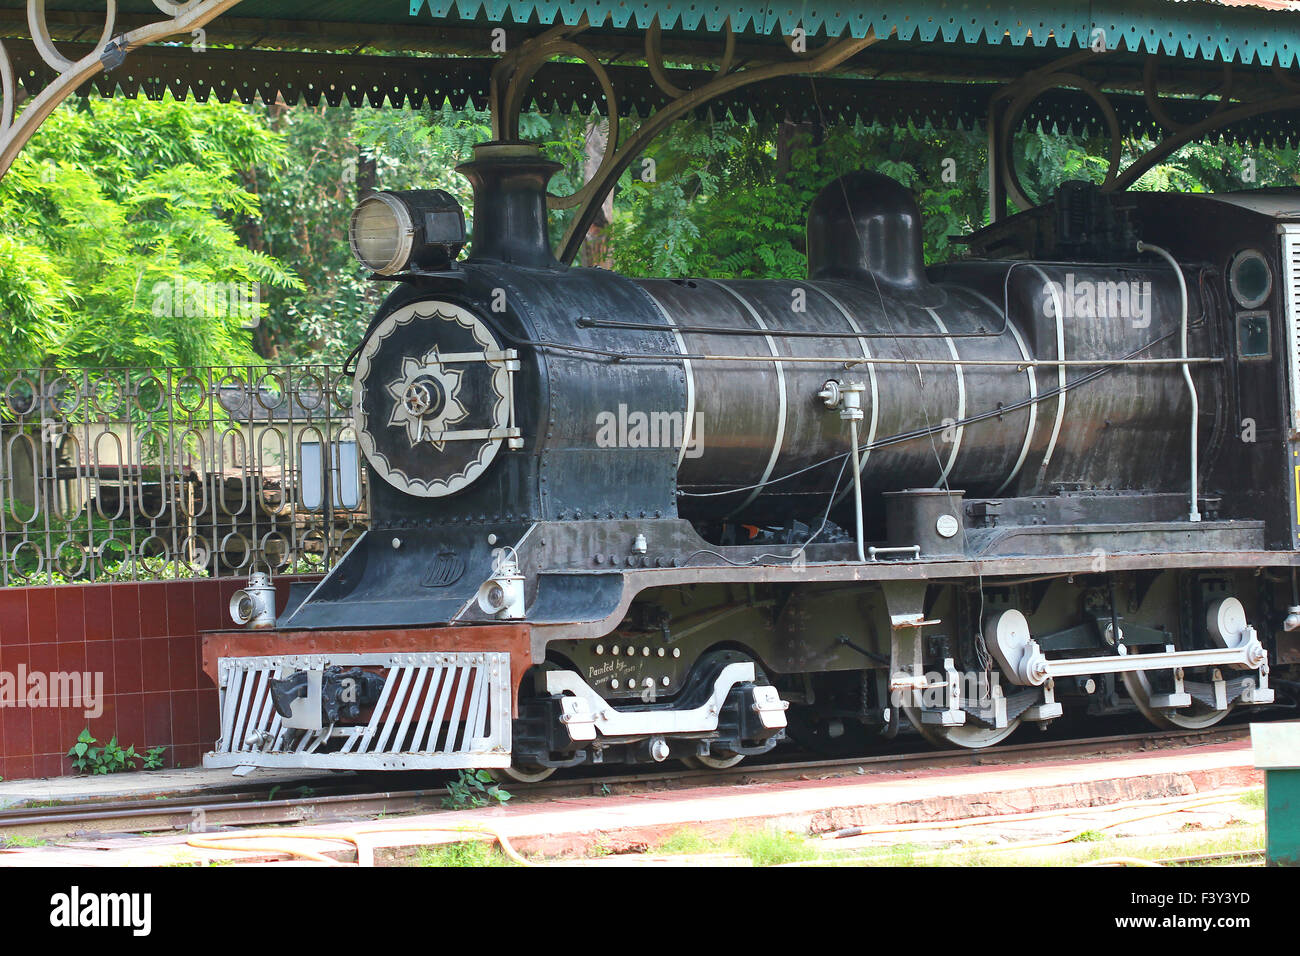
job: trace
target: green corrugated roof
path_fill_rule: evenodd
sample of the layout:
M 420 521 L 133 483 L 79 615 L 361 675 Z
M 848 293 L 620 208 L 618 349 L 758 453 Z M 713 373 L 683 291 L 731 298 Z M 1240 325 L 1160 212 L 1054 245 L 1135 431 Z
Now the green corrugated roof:
M 999 4 L 952 0 L 899 0 L 872 3 L 859 0 L 833 5 L 819 1 L 771 4 L 672 0 L 409 0 L 412 15 L 426 12 L 432 19 L 576 25 L 585 17 L 598 28 L 645 29 L 657 18 L 665 31 L 721 31 L 728 19 L 735 31 L 760 35 L 790 35 L 799 27 L 809 35 L 886 36 L 896 31 L 898 39 L 928 42 L 1075 47 L 1088 46 L 1098 29 L 1105 31 L 1107 43 L 1135 52 L 1158 52 L 1182 57 L 1291 65 L 1300 46 L 1300 12 L 1206 2 L 1171 2 L 1167 0 L 1099 0 L 1092 2 L 1031 2 Z
M 134 52 L 121 68 L 94 77 L 87 86 L 102 95 L 114 95 L 229 100 L 387 107 L 487 106 L 492 58 L 432 58 L 210 49 L 199 58 L 182 46 L 155 46 Z M 735 89 L 707 102 L 696 114 L 829 123 L 860 121 L 967 129 L 982 126 L 996 83 L 953 83 L 839 76 L 781 78 Z M 603 94 L 584 65 L 555 61 L 543 67 L 528 90 L 523 105 L 526 110 L 592 113 L 604 108 Z M 1027 109 L 1026 124 L 1095 135 L 1106 131 L 1103 116 L 1083 93 L 1065 88 L 1045 92 Z M 1206 138 L 1264 145 L 1300 145 L 1300 116 L 1294 111 L 1280 111 L 1249 118 Z M 669 98 L 635 65 L 610 66 L 609 75 L 622 114 L 644 117 L 666 106 Z M 1160 137 L 1160 128 L 1141 95 L 1116 93 L 1111 100 L 1124 135 Z M 53 73 L 30 52 L 14 58 L 17 76 L 32 96 L 53 79 Z M 1162 105 L 1175 120 L 1189 124 L 1207 113 L 1208 107 L 1194 99 L 1172 96 Z M 670 80 L 682 88 L 699 83 L 699 70 L 669 70 Z M 65 44 L 64 52 L 77 57 L 89 52 L 89 45 Z
M 1015 6 L 960 0 L 856 0 L 831 8 L 815 0 L 797 4 L 652 0 L 245 0 L 208 27 L 209 53 L 192 56 L 187 44 L 136 51 L 122 66 L 88 84 L 103 94 L 206 96 L 384 104 L 484 102 L 490 64 L 488 27 L 506 25 L 512 46 L 557 22 L 593 22 L 577 40 L 614 64 L 620 110 L 644 114 L 662 108 L 663 98 L 645 73 L 641 29 L 659 17 L 669 62 L 705 66 L 722 47 L 718 32 L 729 19 L 738 33 L 739 58 L 755 63 L 780 57 L 781 37 L 801 26 L 810 36 L 809 50 L 825 43 L 825 33 L 887 36 L 820 84 L 832 93 L 823 104 L 827 116 L 968 126 L 979 121 L 993 89 L 1088 43 L 1096 29 L 1104 30 L 1111 53 L 1079 65 L 1076 71 L 1111 91 L 1126 132 L 1154 132 L 1154 121 L 1140 98 L 1144 54 L 1155 51 L 1181 58 L 1160 68 L 1157 80 L 1169 111 L 1192 118 L 1208 107 L 1195 100 L 1220 88 L 1219 58 L 1238 59 L 1232 96 L 1249 101 L 1282 89 L 1269 64 L 1293 66 L 1300 43 L 1300 11 L 1191 0 L 1052 0 Z M 807 80 L 791 78 L 731 92 L 706 107 L 739 115 L 800 118 L 807 112 Z M 590 109 L 600 101 L 589 70 L 574 64 L 554 63 L 533 84 L 528 105 L 538 109 Z M 99 32 L 104 0 L 48 0 L 55 38 L 69 54 Z M 1029 121 L 1093 130 L 1099 119 L 1084 97 L 1067 90 L 1046 94 L 1030 109 Z M 1297 142 L 1296 110 L 1243 120 L 1226 135 L 1252 142 Z M 33 95 L 50 80 L 49 71 L 26 42 L 9 42 L 17 79 Z M 151 0 L 119 0 L 118 30 L 159 19 Z M 0 0 L 0 36 L 20 36 L 27 30 L 22 0 Z M 380 50 L 393 55 L 358 58 L 359 50 Z
M 223 24 L 263 22 L 263 37 L 284 33 L 300 23 L 302 36 L 311 36 L 315 24 L 399 27 L 405 23 L 455 25 L 498 23 L 525 26 L 576 24 L 587 16 L 595 32 L 643 30 L 657 18 L 668 34 L 719 32 L 729 19 L 734 30 L 753 36 L 789 35 L 800 26 L 810 35 L 897 35 L 898 40 L 1001 47 L 1032 46 L 1078 47 L 1088 44 L 1097 28 L 1105 30 L 1109 44 L 1135 52 L 1162 52 L 1173 56 L 1291 66 L 1300 47 L 1300 11 L 1277 0 L 1257 0 L 1251 5 L 1217 3 L 1209 0 L 1025 0 L 1019 3 L 995 3 L 964 0 L 850 0 L 833 5 L 820 1 L 762 3 L 728 0 L 315 0 L 244 0 L 213 25 L 219 33 Z M 105 0 L 47 0 L 52 23 L 71 15 L 86 25 L 102 17 Z M 152 0 L 118 0 L 119 20 L 125 23 L 159 19 Z M 0 24 L 25 30 L 24 0 L 0 0 Z M 481 56 L 487 43 L 463 52 Z

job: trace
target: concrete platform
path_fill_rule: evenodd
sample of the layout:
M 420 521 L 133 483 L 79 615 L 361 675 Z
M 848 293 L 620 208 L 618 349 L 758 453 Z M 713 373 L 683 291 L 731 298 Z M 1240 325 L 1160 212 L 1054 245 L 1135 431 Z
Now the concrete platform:
M 171 770 L 141 771 L 99 775 L 75 775 L 45 778 L 0 781 L 0 809 L 24 805 L 46 805 L 86 800 L 147 799 L 229 792 L 233 790 L 273 786 L 278 782 L 300 783 L 326 779 L 336 783 L 339 776 L 327 772 L 262 770 L 247 778 L 234 777 L 229 769 L 184 768 Z
M 1263 775 L 1254 768 L 1248 740 L 1116 758 L 1040 761 L 1023 764 L 938 769 L 672 790 L 621 796 L 563 798 L 473 811 L 446 811 L 361 823 L 342 823 L 207 835 L 111 839 L 93 843 L 22 848 L 0 852 L 0 866 L 87 865 L 156 865 L 229 859 L 251 862 L 302 859 L 304 853 L 347 861 L 394 863 L 409 861 L 420 847 L 504 835 L 519 851 L 550 856 L 581 855 L 596 845 L 609 852 L 651 846 L 684 827 L 705 835 L 725 836 L 739 827 L 769 827 L 813 835 L 847 827 L 945 821 L 1073 808 L 1097 807 L 1261 785 Z M 191 845 L 205 842 L 224 845 L 221 849 Z

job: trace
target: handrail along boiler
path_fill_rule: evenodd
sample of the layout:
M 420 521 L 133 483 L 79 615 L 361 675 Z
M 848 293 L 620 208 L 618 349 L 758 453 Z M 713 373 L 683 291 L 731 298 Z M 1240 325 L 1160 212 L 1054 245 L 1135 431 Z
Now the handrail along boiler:
M 221 737 L 205 764 L 230 767 L 493 768 L 525 781 L 577 763 L 677 759 L 718 768 L 770 749 L 782 738 L 829 750 L 910 729 L 938 744 L 981 748 L 1064 714 L 1139 711 L 1159 726 L 1206 728 L 1234 709 L 1293 701 L 1300 654 L 1300 606 L 1294 573 L 1300 539 L 1299 192 L 1104 195 L 1086 184 L 1068 183 L 1052 202 L 969 236 L 972 257 L 927 270 L 914 198 L 890 178 L 862 171 L 829 183 L 809 210 L 807 280 L 638 279 L 557 263 L 547 243 L 545 185 L 557 167 L 525 143 L 487 143 L 461 169 L 475 187 L 472 256 L 463 260 L 464 215 L 441 191 L 373 194 L 357 207 L 350 238 L 360 261 L 394 286 L 355 353 L 355 429 L 369 469 L 373 525 L 329 575 L 256 628 L 208 634 L 204 664 L 221 689 Z

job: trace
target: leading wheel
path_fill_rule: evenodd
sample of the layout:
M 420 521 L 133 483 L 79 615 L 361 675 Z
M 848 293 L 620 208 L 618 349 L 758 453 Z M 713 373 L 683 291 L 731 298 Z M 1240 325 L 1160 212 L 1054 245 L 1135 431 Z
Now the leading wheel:
M 992 746 L 1002 742 L 1019 728 L 1021 721 L 1019 717 L 1009 720 L 1005 728 L 993 728 L 971 723 L 959 726 L 949 727 L 922 723 L 920 709 L 904 707 L 903 712 L 922 737 L 936 746 L 951 748 L 980 749 Z
M 500 768 L 492 768 L 490 772 L 499 783 L 536 783 L 547 779 L 555 772 L 556 768 L 527 765 L 512 764 L 511 766 Z
M 716 754 L 683 756 L 681 760 L 687 766 L 694 769 L 703 769 L 722 770 L 735 766 L 744 759 L 744 754 L 737 754 L 724 751 L 720 751 Z
M 1154 725 L 1159 728 L 1198 730 L 1210 727 L 1221 721 L 1231 711 L 1231 704 L 1226 710 L 1217 710 L 1194 698 L 1190 706 L 1177 709 L 1157 709 L 1151 706 L 1152 688 L 1145 672 L 1137 671 L 1121 674 L 1128 694 L 1141 713 Z

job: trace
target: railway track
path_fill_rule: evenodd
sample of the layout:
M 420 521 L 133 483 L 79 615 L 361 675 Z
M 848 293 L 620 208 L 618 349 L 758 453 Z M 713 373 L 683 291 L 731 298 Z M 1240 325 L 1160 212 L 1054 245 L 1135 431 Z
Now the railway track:
M 103 839 L 117 835 L 170 834 L 278 824 L 338 822 L 440 809 L 449 792 L 445 786 L 398 790 L 368 791 L 376 777 L 360 775 L 328 788 L 279 784 L 270 790 L 254 786 L 232 792 L 145 799 L 84 801 L 48 807 L 28 807 L 0 811 L 0 845 L 34 839 L 53 841 Z M 839 758 L 754 762 L 723 770 L 689 770 L 675 765 L 633 773 L 587 773 L 555 777 L 540 783 L 509 786 L 516 801 L 536 801 L 562 797 L 795 780 L 910 771 L 934 767 L 981 766 L 1049 759 L 1101 757 L 1155 749 L 1235 741 L 1249 735 L 1247 726 L 1192 731 L 1153 731 L 1078 739 L 1045 741 L 980 750 L 923 751 Z

